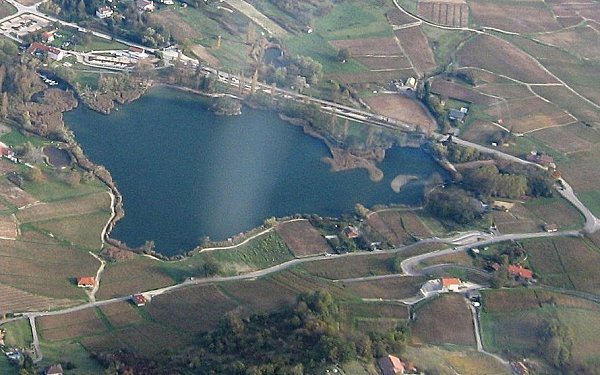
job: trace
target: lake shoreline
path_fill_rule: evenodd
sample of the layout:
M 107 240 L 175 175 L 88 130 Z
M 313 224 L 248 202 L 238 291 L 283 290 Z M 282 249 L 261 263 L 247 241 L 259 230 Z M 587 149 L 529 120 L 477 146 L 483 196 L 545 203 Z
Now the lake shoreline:
M 178 259 L 195 253 L 209 244 L 202 244 L 200 240 L 196 245 L 190 247 L 170 256 L 158 251 L 150 251 L 142 246 L 138 248 L 131 248 L 125 243 L 112 237 L 111 236 L 116 224 L 125 217 L 125 212 L 123 208 L 123 198 L 116 186 L 109 171 L 101 165 L 97 165 L 91 162 L 88 157 L 81 152 L 76 151 L 77 147 L 81 150 L 78 139 L 73 147 L 77 163 L 83 168 L 89 170 L 93 170 L 103 183 L 108 186 L 115 198 L 113 201 L 113 209 L 115 213 L 107 225 L 104 235 L 104 239 L 108 245 L 124 250 L 131 251 L 138 253 L 149 253 L 163 259 Z M 336 160 L 336 154 L 343 152 L 342 148 L 337 148 L 329 142 L 325 136 L 316 131 L 308 121 L 279 114 L 279 118 L 290 124 L 303 127 L 303 133 L 317 139 L 324 143 L 328 149 L 331 157 L 322 159 L 329 159 L 333 161 L 340 161 L 339 156 Z M 372 181 L 378 181 L 383 177 L 381 171 L 381 177 L 376 173 L 380 170 L 375 166 L 375 162 L 371 161 L 373 169 L 363 161 L 356 162 L 352 165 L 346 164 L 336 168 L 330 160 L 329 163 L 334 171 L 349 169 L 364 168 L 369 172 L 369 176 Z M 174 90 L 210 98 L 219 97 L 219 94 L 210 94 L 187 88 L 168 84 L 157 83 L 141 97 L 145 97 L 151 91 L 158 88 L 163 87 Z M 243 232 L 235 236 L 236 240 L 244 238 L 246 234 L 250 234 L 263 227 L 259 226 Z M 385 158 L 385 152 L 383 149 L 379 155 L 372 154 L 381 161 Z M 223 241 L 215 241 L 210 244 L 223 244 Z M 286 215 L 287 219 L 296 215 Z

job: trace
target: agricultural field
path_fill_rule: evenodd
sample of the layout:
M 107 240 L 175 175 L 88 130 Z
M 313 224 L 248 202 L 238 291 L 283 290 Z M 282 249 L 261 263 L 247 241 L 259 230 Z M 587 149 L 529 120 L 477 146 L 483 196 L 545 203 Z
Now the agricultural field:
M 154 297 L 152 300 L 145 308 L 152 319 L 175 330 L 183 332 L 200 332 L 215 329 L 221 317 L 227 312 L 235 309 L 239 305 L 229 298 L 219 290 L 216 286 L 209 285 L 207 286 L 192 286 L 188 288 L 181 289 L 174 293 L 169 293 Z M 191 320 L 190 317 L 197 317 Z
M 303 264 L 302 268 L 308 272 L 316 276 L 328 279 L 336 280 L 355 277 L 373 276 L 394 273 L 392 262 L 394 258 L 395 254 L 376 254 L 378 255 L 360 256 L 361 255 L 354 256 L 334 257 L 327 259 L 313 261 Z
M 85 251 L 50 241 L 38 242 L 0 240 L 0 283 L 21 289 L 30 293 L 42 296 L 61 299 L 65 298 L 80 299 L 85 298 L 85 293 L 75 286 L 75 278 L 84 275 L 94 275 L 100 263 Z
M 219 284 L 218 288 L 223 294 L 255 313 L 260 313 L 278 309 L 291 304 L 296 300 L 297 293 L 289 288 L 278 284 L 269 277 L 259 279 Z
M 403 359 L 409 360 L 419 365 L 426 373 L 430 372 L 442 375 L 454 375 L 458 373 L 464 375 L 481 375 L 483 368 L 486 375 L 508 375 L 512 373 L 497 360 L 483 353 L 478 352 L 468 347 L 458 348 L 454 346 L 446 348 L 438 346 L 422 345 L 416 346 L 407 346 Z
M 0 198 L 4 201 L 18 209 L 25 207 L 34 203 L 38 202 L 38 200 L 30 194 L 18 187 L 13 184 L 9 181 L 5 179 L 0 179 Z
M 583 226 L 584 222 L 584 218 L 578 210 L 567 201 L 558 197 L 552 198 L 538 198 L 525 203 L 525 209 L 535 218 L 542 223 L 553 223 L 558 225 L 559 229 L 579 228 Z
M 414 343 L 423 343 L 439 345 L 450 344 L 466 346 L 475 346 L 475 340 L 472 316 L 471 312 L 468 307 L 468 302 L 462 295 L 456 294 L 443 294 L 431 300 L 424 301 L 415 308 L 415 318 L 411 323 L 412 339 Z
M 0 5 L 0 18 L 4 18 L 16 13 L 17 12 L 16 8 L 7 2 L 2 2 Z
M 600 191 L 596 182 L 600 180 L 600 166 L 598 162 L 600 155 L 600 147 L 595 147 L 590 150 L 569 155 L 569 159 L 558 164 L 560 170 L 564 177 L 573 187 L 581 201 L 597 216 L 600 216 Z
M 419 263 L 419 268 L 424 268 L 436 265 L 445 264 L 453 264 L 467 266 L 472 266 L 473 258 L 463 251 L 453 253 L 446 255 L 430 258 Z
M 579 27 L 565 31 L 553 33 L 541 35 L 535 38 L 545 44 L 565 49 L 570 53 L 585 59 L 596 59 L 600 58 L 600 36 L 596 30 L 589 25 Z
M 70 362 L 78 367 L 71 370 L 65 370 L 65 366 L 63 366 L 66 375 L 85 374 L 103 374 L 105 370 L 97 361 L 90 357 L 90 353 L 78 342 L 62 341 L 53 342 L 45 341 L 41 341 L 40 346 L 43 356 L 43 360 L 37 366 L 43 367 L 58 363 L 68 364 Z
M 600 260 L 600 250 L 588 242 L 581 239 L 564 237 L 550 240 L 531 240 L 524 243 L 526 251 L 530 254 L 530 262 L 534 271 L 540 274 L 541 282 L 548 285 L 572 289 L 594 294 L 598 294 L 600 279 L 595 271 L 596 266 Z
M 473 22 L 477 26 L 492 27 L 513 32 L 524 33 L 542 32 L 556 30 L 562 26 L 557 22 L 552 13 L 543 2 L 530 1 L 518 3 L 516 2 L 500 2 L 485 0 L 469 0 L 469 5 Z
M 86 214 L 96 212 L 100 210 L 110 212 L 110 197 L 106 192 L 75 197 L 71 199 L 40 203 L 24 209 L 19 210 L 17 217 L 21 223 L 27 223 L 37 221 L 43 221 L 51 219 L 68 217 Z
M 108 263 L 103 273 L 97 297 L 101 299 L 106 299 L 140 292 L 146 290 L 160 288 L 174 284 L 174 280 L 168 275 L 170 275 L 164 268 L 165 262 L 160 261 L 144 256 L 137 255 L 134 259 Z
M 461 67 L 470 67 L 479 68 L 517 80 L 527 83 L 557 83 L 555 79 L 539 67 L 534 59 L 525 54 L 508 42 L 499 38 L 481 35 L 472 38 L 466 43 L 460 49 L 457 53 L 457 57 Z M 514 69 L 515 66 L 519 66 L 519 69 Z
M 105 332 L 107 328 L 96 309 L 90 308 L 68 314 L 42 317 L 37 319 L 38 331 L 41 336 L 44 340 L 52 341 L 69 340 L 81 337 L 93 335 Z
M 600 308 L 595 304 L 574 297 L 547 292 L 539 292 L 535 290 L 520 290 L 491 290 L 484 293 L 484 308 L 481 315 L 482 335 L 484 346 L 487 350 L 500 353 L 506 351 L 516 354 L 526 356 L 532 355 L 536 356 L 541 354 L 539 343 L 543 328 L 549 320 L 556 320 L 569 331 L 573 341 L 571 352 L 576 363 L 596 364 L 599 359 L 597 338 L 600 333 L 597 322 L 600 322 Z M 493 305 L 487 302 L 497 300 Z
M 401 218 L 398 212 L 391 212 L 376 212 L 368 216 L 366 220 L 368 224 L 387 240 L 386 241 L 395 246 L 402 244 L 408 244 L 414 242 L 414 238 L 403 228 Z M 383 220 L 385 216 L 386 220 Z
M 468 26 L 469 18 L 469 7 L 465 0 L 421 0 L 418 4 L 418 14 L 422 17 L 434 23 L 442 25 L 458 27 L 464 27 Z
M 420 26 L 415 26 L 393 31 L 396 37 L 400 43 L 405 54 L 408 56 L 418 75 L 421 76 L 425 73 L 433 71 L 437 66 L 434 55 L 427 38 Z
M 306 220 L 300 220 L 279 224 L 276 229 L 277 232 L 281 237 L 296 257 L 302 257 L 327 253 L 333 251 L 323 236 Z
M 313 276 L 300 269 L 294 269 L 275 274 L 271 278 L 272 282 L 278 286 L 288 289 L 297 295 L 302 293 L 313 292 L 317 290 L 321 290 L 328 291 L 334 298 L 343 299 L 349 299 L 356 298 L 356 295 L 351 291 L 346 289 L 341 285 L 332 282 L 328 280 Z
M 9 312 L 21 312 L 41 310 L 51 310 L 59 308 L 69 307 L 75 303 L 74 301 L 67 299 L 55 299 L 32 294 L 10 286 L 4 285 L 0 285 L 0 296 L 3 296 L 0 300 L 0 315 Z
M 136 307 L 129 301 L 124 301 L 122 302 L 114 303 L 100 307 L 101 312 L 105 316 L 112 327 L 117 328 L 121 328 L 141 323 L 143 319 L 138 311 L 140 309 Z
M 18 236 L 18 231 L 17 222 L 15 216 L 11 214 L 12 215 L 6 215 L 0 216 L 0 238 L 5 239 L 15 240 Z
M 418 294 L 421 287 L 428 279 L 424 277 L 415 277 L 399 276 L 397 277 L 384 278 L 364 281 L 348 281 L 343 283 L 344 287 L 362 298 L 372 299 L 399 300 L 410 298 Z
M 352 328 L 356 328 L 360 331 L 367 333 L 372 332 L 379 332 L 383 333 L 394 329 L 399 324 L 406 321 L 409 317 L 409 306 L 399 303 L 377 302 L 363 302 L 361 303 L 349 302 L 341 305 L 340 310 L 347 320 L 346 324 L 350 324 Z
M 373 111 L 390 118 L 408 124 L 413 128 L 418 127 L 424 131 L 431 131 L 436 129 L 435 121 L 429 116 L 427 110 L 420 105 L 420 103 L 406 96 L 395 94 L 383 94 L 381 95 L 376 95 L 365 98 L 365 101 Z
M 431 92 L 440 96 L 474 104 L 486 105 L 490 105 L 496 102 L 498 99 L 488 96 L 476 91 L 472 88 L 447 79 L 439 78 L 432 79 L 431 88 Z

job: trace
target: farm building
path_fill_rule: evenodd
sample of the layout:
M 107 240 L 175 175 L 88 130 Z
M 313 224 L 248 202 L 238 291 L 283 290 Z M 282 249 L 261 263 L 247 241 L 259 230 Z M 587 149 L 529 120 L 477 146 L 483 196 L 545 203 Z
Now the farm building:
M 101 19 L 108 18 L 112 16 L 113 15 L 113 11 L 110 7 L 106 6 L 102 6 L 104 7 L 99 7 L 96 11 L 96 16 Z
M 458 278 L 442 278 L 441 281 L 442 286 L 442 290 L 446 292 L 458 292 L 459 290 L 462 286 L 462 281 Z
M 153 1 L 149 0 L 136 0 L 136 5 L 138 10 L 141 11 L 146 11 L 151 12 L 155 10 Z
M 558 231 L 558 227 L 557 224 L 551 223 L 550 224 L 546 223 L 543 226 L 544 231 L 545 231 L 549 233 L 553 232 L 557 232 Z
M 145 296 L 141 294 L 135 294 L 131 296 L 131 299 L 134 304 L 139 307 L 143 306 L 146 304 L 147 300 Z
M 55 364 L 50 366 L 45 370 L 44 374 L 47 375 L 63 375 L 63 369 L 61 364 Z
M 518 279 L 522 279 L 528 281 L 532 279 L 533 279 L 533 271 L 530 270 L 523 267 L 519 265 L 509 265 L 508 268 L 508 273 Z
M 33 42 L 27 50 L 28 53 L 32 54 L 41 53 L 45 53 L 51 59 L 58 61 L 62 60 L 64 57 L 64 52 L 60 49 L 42 44 L 38 42 Z
M 531 151 L 529 155 L 528 155 L 526 159 L 531 162 L 536 163 L 541 165 L 550 166 L 550 167 L 555 168 L 556 166 L 554 162 L 554 158 L 551 156 L 545 153 L 533 151 Z
M 466 114 L 464 111 L 456 109 L 451 109 L 448 118 L 453 121 L 463 122 L 465 118 Z
M 388 356 L 380 358 L 377 361 L 383 375 L 405 374 L 405 366 L 403 362 L 396 356 L 388 355 Z
M 91 276 L 83 276 L 85 277 L 81 277 L 77 278 L 77 286 L 83 288 L 92 288 L 96 285 L 95 277 Z
M 358 238 L 360 235 L 359 229 L 354 226 L 350 225 L 351 226 L 347 226 L 344 230 L 344 232 L 349 239 L 351 239 Z

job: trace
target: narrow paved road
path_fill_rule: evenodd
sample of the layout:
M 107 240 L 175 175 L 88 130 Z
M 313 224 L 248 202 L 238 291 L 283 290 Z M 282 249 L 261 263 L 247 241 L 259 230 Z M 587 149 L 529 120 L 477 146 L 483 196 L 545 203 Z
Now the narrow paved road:
M 33 362 L 36 363 L 40 362 L 43 358 L 43 355 L 40 347 L 36 324 L 34 316 L 28 316 L 28 319 L 30 324 L 32 335 L 32 344 L 34 349 L 34 353 Z

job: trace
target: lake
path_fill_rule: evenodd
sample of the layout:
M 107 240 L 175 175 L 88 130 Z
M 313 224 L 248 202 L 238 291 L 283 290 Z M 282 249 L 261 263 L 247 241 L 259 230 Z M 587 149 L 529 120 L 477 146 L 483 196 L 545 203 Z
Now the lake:
M 423 150 L 397 147 L 389 150 L 385 159 L 379 166 L 386 176 L 381 182 L 372 183 L 366 170 L 334 172 L 320 159 L 330 155 L 324 142 L 304 134 L 301 128 L 282 121 L 275 113 L 244 108 L 242 116 L 228 117 L 214 115 L 197 96 L 162 87 L 154 89 L 137 101 L 117 108 L 109 117 L 81 106 L 65 115 L 65 121 L 92 162 L 106 166 L 111 173 L 124 199 L 125 218 L 118 222 L 110 235 L 132 247 L 140 246 L 147 240 L 154 240 L 157 251 L 169 255 L 193 249 L 206 235 L 215 240 L 222 240 L 262 224 L 270 216 L 280 217 L 298 213 L 313 213 L 325 216 L 336 216 L 353 212 L 356 202 L 368 207 L 378 203 L 419 204 L 422 198 L 423 181 L 434 172 L 445 173 Z M 415 175 L 421 179 L 408 184 L 397 194 L 391 189 L 390 183 L 397 174 Z

